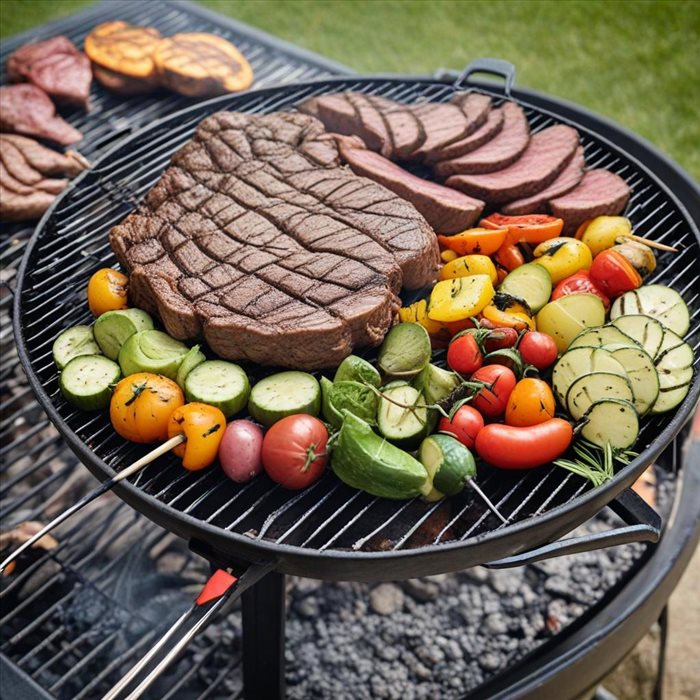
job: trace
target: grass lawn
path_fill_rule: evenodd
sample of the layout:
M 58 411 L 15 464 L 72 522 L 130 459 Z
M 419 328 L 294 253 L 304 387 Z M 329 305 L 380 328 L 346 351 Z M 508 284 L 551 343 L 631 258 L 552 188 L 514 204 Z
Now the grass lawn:
M 568 1 L 520 0 L 424 1 L 412 0 L 205 0 L 205 5 L 343 63 L 361 72 L 430 72 L 438 67 L 461 68 L 479 55 L 505 58 L 517 66 L 517 83 L 570 100 L 610 117 L 648 139 L 700 180 L 700 120 L 697 113 L 700 102 L 700 3 L 695 0 L 641 1 L 572 0 Z M 0 7 L 0 36 L 5 36 L 91 3 L 80 0 L 2 0 Z

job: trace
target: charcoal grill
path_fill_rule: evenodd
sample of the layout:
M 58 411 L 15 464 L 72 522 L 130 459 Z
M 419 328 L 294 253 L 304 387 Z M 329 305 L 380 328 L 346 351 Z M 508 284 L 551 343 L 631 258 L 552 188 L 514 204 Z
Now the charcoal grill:
M 406 577 L 457 569 L 504 557 L 512 564 L 597 546 L 658 537 L 660 522 L 625 488 L 680 430 L 699 393 L 697 377 L 687 399 L 673 417 L 646 421 L 641 435 L 646 450 L 605 488 L 592 490 L 577 477 L 549 468 L 523 475 L 479 474 L 481 484 L 513 524 L 503 528 L 469 494 L 446 505 L 427 506 L 417 501 L 401 504 L 387 503 L 347 489 L 329 475 L 307 492 L 289 495 L 263 478 L 240 489 L 213 472 L 202 475 L 184 474 L 174 461 L 162 460 L 118 491 L 123 498 L 157 522 L 191 540 L 193 547 L 215 562 L 244 567 L 253 562 L 274 563 L 279 573 L 301 573 L 331 579 L 378 579 Z M 287 107 L 308 96 L 347 88 L 410 100 L 420 96 L 435 100 L 447 100 L 455 87 L 452 79 L 435 80 L 408 78 L 327 80 L 280 90 L 267 90 L 201 104 L 153 125 L 147 132 L 126 140 L 71 189 L 44 218 L 30 244 L 18 281 L 14 321 L 22 359 L 38 399 L 73 449 L 97 477 L 104 478 L 141 454 L 140 447 L 119 445 L 104 417 L 92 417 L 72 411 L 60 398 L 50 357 L 51 342 L 60 328 L 87 320 L 83 290 L 93 269 L 115 263 L 106 244 L 106 233 L 154 183 L 173 151 L 187 139 L 203 116 L 221 108 L 264 112 Z M 673 284 L 691 304 L 694 331 L 689 340 L 698 351 L 698 237 L 699 205 L 697 188 L 635 137 L 581 110 L 523 90 L 513 90 L 513 95 L 526 109 L 535 132 L 555 121 L 571 123 L 582 133 L 588 164 L 618 171 L 636 190 L 628 212 L 637 228 L 653 238 L 684 246 L 680 255 L 660 260 L 658 281 Z M 613 497 L 612 506 L 632 523 L 626 528 L 595 538 L 546 546 L 596 512 Z M 270 575 L 245 596 L 280 605 L 280 578 Z M 480 83 L 477 88 L 499 99 L 504 91 Z M 102 145 L 124 134 L 105 134 Z M 269 626 L 273 638 L 282 625 Z M 56 284 L 61 284 L 61 295 L 56 299 Z M 538 551 L 527 552 L 534 545 L 543 545 Z

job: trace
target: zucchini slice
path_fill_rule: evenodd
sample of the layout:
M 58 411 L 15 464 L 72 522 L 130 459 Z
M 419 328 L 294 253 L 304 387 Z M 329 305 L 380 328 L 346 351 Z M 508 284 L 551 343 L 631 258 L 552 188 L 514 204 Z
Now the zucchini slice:
M 606 372 L 626 377 L 626 371 L 620 362 L 614 358 L 610 352 L 602 348 L 584 347 L 578 347 L 565 353 L 555 365 L 552 376 L 552 384 L 560 404 L 565 407 L 567 393 L 572 384 L 578 379 L 594 372 Z
M 105 408 L 109 405 L 114 385 L 119 381 L 121 374 L 119 365 L 115 362 L 102 355 L 79 355 L 68 362 L 61 373 L 59 383 L 61 392 L 66 400 L 73 405 L 85 411 L 100 410 Z
M 664 327 L 656 320 L 643 315 L 625 315 L 613 320 L 613 325 L 630 337 L 639 345 L 640 345 L 651 358 L 655 358 L 663 341 L 664 331 Z
M 655 413 L 665 412 L 672 409 L 680 403 L 688 392 L 693 375 L 693 368 L 694 354 L 691 346 L 670 330 L 665 330 L 662 344 L 655 359 L 655 365 L 659 380 L 660 388 L 660 395 L 652 410 Z
M 410 409 L 397 405 L 414 406 L 418 404 L 424 405 L 423 395 L 416 389 L 409 385 L 399 385 L 383 389 L 383 396 L 380 400 L 377 415 L 377 423 L 379 431 L 386 439 L 403 448 L 415 447 L 425 437 L 429 434 L 434 425 L 434 420 L 431 411 L 423 407 Z
M 684 386 L 660 390 L 658 398 L 651 410 L 651 414 L 658 414 L 666 412 L 676 407 L 684 400 L 690 389 L 690 382 Z
M 566 398 L 566 406 L 570 415 L 577 420 L 583 416 L 593 403 L 606 399 L 619 399 L 633 403 L 634 397 L 630 381 L 627 377 L 607 372 L 595 372 L 588 375 L 579 377 L 569 388 Z
M 286 416 L 299 413 L 309 414 L 313 416 L 318 416 L 321 406 L 321 391 L 319 383 L 313 375 L 299 371 L 285 371 L 265 377 L 252 387 L 248 402 L 248 409 L 251 416 L 257 421 L 267 427 Z
M 100 349 L 95 340 L 92 327 L 84 325 L 78 325 L 67 329 L 60 333 L 54 342 L 52 349 L 53 360 L 59 369 L 64 369 L 68 362 L 74 358 L 83 355 L 98 355 L 102 354 Z
M 601 447 L 605 447 L 609 443 L 613 448 L 622 449 L 630 448 L 636 442 L 639 431 L 639 425 L 638 416 L 632 404 L 627 401 L 615 399 L 605 399 L 592 404 L 584 416 L 586 422 L 581 433 L 586 439 Z
M 585 329 L 575 337 L 569 346 L 568 350 L 578 347 L 586 346 L 593 347 L 604 347 L 612 344 L 626 346 L 634 346 L 639 345 L 635 340 L 612 324 L 595 328 Z
M 638 347 L 623 347 L 618 349 L 610 350 L 615 358 L 623 365 L 629 379 L 634 397 L 633 404 L 639 415 L 647 413 L 657 400 L 659 393 L 659 377 L 652 359 L 645 351 Z
M 185 395 L 188 402 L 201 402 L 219 408 L 227 419 L 239 412 L 246 406 L 250 392 L 250 384 L 247 376 L 241 367 L 233 363 L 221 360 L 212 360 L 202 362 L 189 371 L 185 380 Z
M 628 292 L 616 299 L 611 308 L 610 314 L 611 320 L 623 316 L 641 314 L 651 317 L 659 321 L 665 327 L 681 336 L 686 334 L 690 325 L 690 314 L 687 306 L 678 292 L 671 288 L 658 284 L 651 284 Z

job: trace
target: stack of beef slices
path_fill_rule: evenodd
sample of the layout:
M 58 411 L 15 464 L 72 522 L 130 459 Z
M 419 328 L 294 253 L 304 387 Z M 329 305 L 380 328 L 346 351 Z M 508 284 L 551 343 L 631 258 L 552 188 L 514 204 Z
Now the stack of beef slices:
M 211 349 L 222 358 L 308 370 L 337 366 L 355 348 L 378 344 L 391 326 L 400 305 L 400 288 L 418 289 L 435 281 L 440 257 L 434 232 L 410 202 L 342 165 L 337 143 L 314 117 L 296 113 L 257 115 L 221 112 L 208 117 L 199 126 L 192 140 L 175 154 L 167 170 L 139 208 L 111 231 L 110 242 L 119 261 L 130 274 L 130 297 L 133 304 L 159 316 L 170 335 L 182 340 L 205 339 Z
M 508 214 L 550 213 L 564 218 L 567 232 L 572 232 L 583 221 L 594 216 L 621 213 L 629 200 L 630 189 L 622 178 L 606 170 L 586 170 L 584 155 L 576 129 L 563 125 L 550 126 L 532 135 L 524 110 L 515 103 L 506 101 L 496 108 L 489 97 L 475 92 L 456 93 L 448 103 L 423 102 L 415 104 L 405 104 L 381 97 L 352 92 L 345 92 L 311 98 L 298 107 L 301 111 L 315 116 L 333 133 L 357 138 L 338 138 L 341 157 L 356 172 L 372 179 L 413 203 L 438 234 L 454 234 L 473 226 L 485 210 L 498 210 Z M 428 168 L 437 183 L 418 177 L 397 163 Z

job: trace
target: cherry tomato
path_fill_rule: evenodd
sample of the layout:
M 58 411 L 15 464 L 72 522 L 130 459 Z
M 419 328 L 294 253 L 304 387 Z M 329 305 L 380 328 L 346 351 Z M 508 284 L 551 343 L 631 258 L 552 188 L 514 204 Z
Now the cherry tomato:
M 463 405 L 456 411 L 451 420 L 446 417 L 442 417 L 438 426 L 438 431 L 452 434 L 463 444 L 470 449 L 474 448 L 475 441 L 479 432 L 484 426 L 484 421 L 482 415 L 474 408 L 467 405 Z
M 553 364 L 557 357 L 558 351 L 556 344 L 553 338 L 545 333 L 534 331 L 529 331 L 524 334 L 519 343 L 518 349 L 524 362 L 534 366 L 539 370 L 543 370 Z
M 553 301 L 569 294 L 584 293 L 590 293 L 599 297 L 608 311 L 610 304 L 610 299 L 590 280 L 590 274 L 588 270 L 580 270 L 580 271 L 560 281 L 554 289 L 551 296 L 551 300 Z
M 639 273 L 625 257 L 615 250 L 609 249 L 597 254 L 590 269 L 590 280 L 609 297 L 617 297 L 625 292 L 641 287 L 642 279 Z
M 286 488 L 293 490 L 305 488 L 320 478 L 325 469 L 328 459 L 326 448 L 328 433 L 323 423 L 315 417 L 305 414 L 295 414 L 282 419 L 269 428 L 264 438 L 262 448 L 262 461 L 265 470 L 272 480 Z
M 525 427 L 540 424 L 554 417 L 555 407 L 555 400 L 550 386 L 544 380 L 533 378 L 526 378 L 519 381 L 511 393 L 508 402 L 505 415 L 505 421 L 507 425 Z
M 168 438 L 185 434 L 186 442 L 173 448 L 173 452 L 182 459 L 183 467 L 190 471 L 197 471 L 205 468 L 212 464 L 216 458 L 226 427 L 226 418 L 220 409 L 204 403 L 192 402 L 175 409 L 170 417 L 168 427 Z
M 498 213 L 494 213 L 482 220 L 479 225 L 485 228 L 508 228 L 508 239 L 512 244 L 521 242 L 535 245 L 552 238 L 559 236 L 563 228 L 564 222 L 561 218 L 539 214 L 509 216 Z
M 87 290 L 88 302 L 89 307 L 94 316 L 98 316 L 108 311 L 128 308 L 127 301 L 128 277 L 119 271 L 109 268 L 102 268 L 92 275 L 89 281 Z
M 471 402 L 471 406 L 477 410 L 484 416 L 490 418 L 495 418 L 503 414 L 506 408 L 509 397 L 516 384 L 516 375 L 509 369 L 501 365 L 488 365 L 479 369 L 472 375 L 471 380 L 484 382 L 492 386 L 490 388 L 484 387 L 479 391 Z
M 464 375 L 470 375 L 482 366 L 483 360 L 483 356 L 475 337 L 469 333 L 465 333 L 454 338 L 449 345 L 447 353 L 447 362 L 450 368 L 454 371 Z
M 483 345 L 484 351 L 488 353 L 496 350 L 513 347 L 517 342 L 519 335 L 516 329 L 511 327 L 504 327 L 495 329 L 490 331 L 483 341 Z
M 573 438 L 573 428 L 567 421 L 557 418 L 553 418 L 545 422 L 530 427 L 518 427 L 495 423 L 485 426 L 478 434 L 475 445 L 476 450 L 480 457 L 493 466 L 505 469 L 529 469 L 549 463 L 563 454 L 569 446 Z

